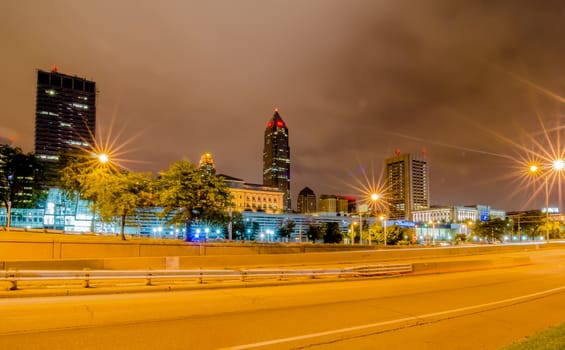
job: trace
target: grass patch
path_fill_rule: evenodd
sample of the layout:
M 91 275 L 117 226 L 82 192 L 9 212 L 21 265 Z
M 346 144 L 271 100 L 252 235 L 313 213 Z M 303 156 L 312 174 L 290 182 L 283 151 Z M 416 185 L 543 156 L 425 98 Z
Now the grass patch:
M 512 344 L 501 349 L 502 350 L 556 350 L 565 349 L 565 322 L 557 326 L 552 327 L 528 337 L 525 338 L 517 343 Z

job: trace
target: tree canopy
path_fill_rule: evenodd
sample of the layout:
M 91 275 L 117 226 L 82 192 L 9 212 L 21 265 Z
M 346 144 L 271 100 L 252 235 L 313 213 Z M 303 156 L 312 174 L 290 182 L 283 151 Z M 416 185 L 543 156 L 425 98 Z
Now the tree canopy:
M 168 171 L 161 172 L 157 182 L 157 204 L 163 208 L 162 216 L 170 217 L 169 222 L 184 225 L 186 229 L 186 236 L 190 241 L 190 226 L 193 221 L 216 223 L 224 223 L 228 220 L 226 211 L 232 204 L 232 198 L 231 193 L 222 178 L 197 168 L 187 161 L 183 160 L 171 165 Z
M 99 214 L 103 222 L 114 220 L 119 218 L 121 222 L 120 229 L 120 236 L 125 240 L 124 228 L 127 216 L 131 214 L 138 208 L 152 205 L 151 186 L 151 178 L 149 174 L 123 171 L 110 164 L 102 164 L 90 157 L 73 156 L 66 159 L 66 165 L 61 172 L 60 186 L 70 198 L 74 198 L 77 194 L 83 199 L 90 201 L 92 212 Z
M 306 233 L 308 240 L 314 243 L 315 242 L 323 238 L 324 234 L 324 232 L 322 226 L 318 224 L 314 223 L 308 226 Z
M 474 225 L 472 230 L 473 234 L 484 239 L 491 241 L 501 241 L 507 229 L 508 222 L 500 218 L 494 218 L 490 217 L 486 222 L 479 221 Z
M 278 228 L 278 234 L 282 242 L 284 240 L 288 241 L 294 231 L 296 225 L 294 221 L 290 220 L 285 220 L 287 221 L 282 222 Z
M 340 230 L 339 225 L 337 222 L 329 222 L 325 224 L 324 235 L 323 237 L 324 243 L 341 243 L 343 240 L 343 235 Z

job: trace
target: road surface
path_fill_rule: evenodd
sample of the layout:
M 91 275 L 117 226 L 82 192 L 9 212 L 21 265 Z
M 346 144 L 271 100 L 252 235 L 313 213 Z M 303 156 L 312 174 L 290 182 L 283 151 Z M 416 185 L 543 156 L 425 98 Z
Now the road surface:
M 399 277 L 337 282 L 319 282 L 283 286 L 134 294 L 10 299 L 0 300 L 0 349 L 216 349 L 220 348 L 249 349 L 495 349 L 553 325 L 565 322 L 565 254 L 562 250 L 543 253 L 543 258 L 533 265 L 512 268 L 436 275 Z

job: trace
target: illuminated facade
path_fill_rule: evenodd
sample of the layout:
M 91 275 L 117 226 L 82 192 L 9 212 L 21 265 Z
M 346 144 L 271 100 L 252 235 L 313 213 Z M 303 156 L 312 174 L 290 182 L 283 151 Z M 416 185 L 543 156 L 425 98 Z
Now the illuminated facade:
M 247 211 L 271 213 L 279 213 L 283 211 L 284 197 L 284 192 L 275 187 L 270 187 L 262 185 L 246 183 L 243 180 L 225 175 L 218 175 L 223 177 L 233 197 L 234 209 L 240 212 Z
M 347 197 L 332 195 L 327 195 L 321 194 L 318 203 L 318 214 L 324 216 L 330 216 L 334 215 L 341 216 L 346 216 L 355 211 L 355 199 Z
M 202 155 L 199 163 L 198 168 L 205 171 L 211 175 L 215 175 L 216 171 L 215 167 L 214 162 L 210 153 L 206 153 Z
M 95 82 L 80 78 L 59 73 L 55 66 L 51 72 L 38 70 L 37 77 L 35 140 L 35 153 L 38 159 L 49 161 L 57 161 L 60 151 L 76 149 L 78 147 L 88 147 L 93 144 L 95 133 L 96 107 L 96 89 Z
M 417 210 L 412 213 L 414 223 L 442 222 L 449 223 L 456 222 L 454 223 L 476 222 L 480 216 L 477 208 L 469 207 L 454 206 L 450 207 L 431 208 L 424 210 Z
M 306 214 L 317 213 L 316 197 L 315 193 L 308 187 L 306 187 L 300 191 L 298 196 L 297 203 L 297 212 L 299 213 Z
M 397 151 L 396 156 L 385 160 L 386 174 L 389 208 L 389 218 L 399 220 L 412 220 L 412 212 L 429 208 L 429 170 L 427 162 L 424 156 L 420 157 L 408 154 L 401 154 Z
M 264 137 L 263 164 L 263 185 L 280 189 L 284 193 L 283 206 L 283 210 L 287 211 L 291 211 L 290 172 L 290 153 L 288 129 L 285 123 L 280 116 L 276 108 L 273 116 L 269 121 L 265 130 Z

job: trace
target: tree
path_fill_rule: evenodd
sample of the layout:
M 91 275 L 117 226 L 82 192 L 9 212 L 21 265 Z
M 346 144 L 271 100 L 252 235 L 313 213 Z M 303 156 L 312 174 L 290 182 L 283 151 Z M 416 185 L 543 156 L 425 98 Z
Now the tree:
M 249 224 L 245 224 L 245 239 L 250 240 L 256 240 L 257 235 L 259 234 L 261 230 L 261 225 L 257 222 L 253 221 Z
M 74 198 L 78 195 L 83 199 L 90 201 L 90 206 L 93 213 L 98 213 L 104 223 L 119 218 L 121 222 L 120 229 L 121 238 L 125 241 L 125 225 L 127 216 L 131 214 L 138 208 L 152 205 L 151 186 L 151 179 L 149 174 L 135 173 L 120 170 L 111 164 L 101 163 L 93 157 L 75 154 L 63 158 L 66 165 L 62 170 L 60 185 L 65 192 L 70 198 Z
M 544 235 L 545 229 L 546 215 L 539 210 L 535 211 L 531 211 L 519 214 L 511 223 L 513 232 L 519 233 L 521 240 L 523 236 L 530 237 L 530 239 L 535 239 L 536 236 Z
M 245 226 L 243 216 L 240 212 L 233 212 L 231 217 L 232 231 L 232 239 L 237 240 L 241 240 L 245 239 Z M 225 238 L 229 240 L 229 229 L 230 228 L 226 227 L 225 234 Z
M 387 227 L 387 233 L 386 235 L 387 245 L 397 245 L 400 241 L 404 240 L 404 236 L 410 237 L 410 230 L 407 228 L 396 225 L 392 225 L 394 226 Z
M 318 240 L 322 239 L 324 236 L 324 232 L 322 228 L 323 227 L 318 224 L 314 223 L 308 226 L 306 233 L 308 240 L 314 243 Z
M 466 242 L 468 238 L 468 235 L 464 233 L 459 233 L 454 236 L 454 239 L 457 244 L 458 243 L 462 242 Z
M 158 193 L 158 204 L 164 208 L 161 215 L 166 216 L 172 214 L 169 223 L 182 224 L 186 227 L 186 238 L 190 240 L 190 227 L 193 220 L 213 222 L 226 220 L 226 210 L 231 204 L 231 193 L 222 178 L 196 168 L 190 162 L 182 160 L 172 164 L 168 171 L 161 173 L 157 183 Z
M 371 241 L 373 242 L 380 243 L 384 242 L 384 231 L 382 223 L 375 222 L 375 224 L 369 228 L 369 233 L 371 237 Z
M 291 220 L 288 220 L 284 222 L 278 227 L 278 234 L 281 240 L 286 239 L 287 243 L 295 229 L 295 222 Z
M 136 209 L 152 205 L 151 186 L 150 188 L 151 180 L 149 174 L 125 172 L 119 173 L 110 173 L 110 176 L 105 177 L 103 181 L 92 186 L 86 191 L 91 192 L 96 199 L 96 205 L 103 220 L 107 221 L 115 218 L 119 218 L 121 222 L 120 227 L 120 233 L 122 240 L 125 240 L 125 225 L 127 216 L 132 214 Z
M 507 228 L 507 221 L 499 218 L 490 218 L 486 222 L 478 221 L 473 228 L 473 233 L 477 236 L 485 239 L 491 241 L 500 241 L 505 233 Z
M 343 240 L 343 235 L 340 230 L 339 225 L 337 222 L 329 222 L 325 224 L 324 234 L 323 239 L 324 239 L 324 243 L 341 243 Z

